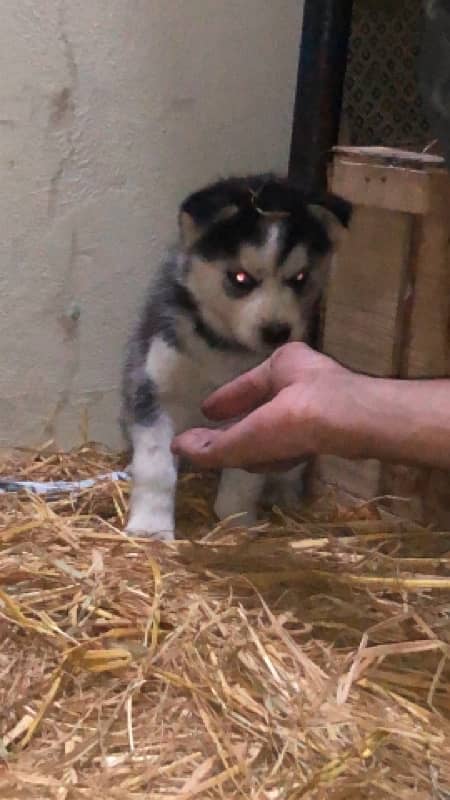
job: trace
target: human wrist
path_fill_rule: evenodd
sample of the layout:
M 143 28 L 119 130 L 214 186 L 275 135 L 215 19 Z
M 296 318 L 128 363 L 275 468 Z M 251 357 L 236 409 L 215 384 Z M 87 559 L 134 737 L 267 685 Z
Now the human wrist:
M 334 455 L 352 459 L 362 459 L 376 457 L 376 451 L 382 443 L 382 439 L 389 438 L 389 424 L 383 409 L 383 388 L 380 379 L 354 373 L 343 368 L 333 375 L 333 380 L 324 393 L 316 414 L 313 427 L 313 446 L 315 455 Z

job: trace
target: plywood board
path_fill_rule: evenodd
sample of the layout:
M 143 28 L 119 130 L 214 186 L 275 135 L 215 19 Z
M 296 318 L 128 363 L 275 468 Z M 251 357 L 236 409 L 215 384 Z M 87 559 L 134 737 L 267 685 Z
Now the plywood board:
M 411 254 L 412 301 L 408 329 L 405 333 L 405 349 L 402 360 L 401 373 L 403 377 L 438 377 L 450 375 L 450 342 L 449 338 L 450 302 L 449 225 L 446 220 L 434 215 L 416 219 L 413 240 L 414 244 Z
M 440 212 L 424 217 L 416 218 L 411 255 L 411 272 L 412 294 L 409 319 L 405 320 L 404 351 L 402 356 L 401 375 L 406 378 L 433 378 L 450 376 L 450 261 L 449 257 L 450 209 L 450 177 L 447 177 L 447 195 L 436 196 L 436 206 L 440 198 L 442 204 Z M 383 468 L 381 485 L 384 492 L 395 497 L 408 498 L 408 502 L 391 500 L 390 506 L 393 511 L 426 524 L 445 526 L 450 523 L 450 472 L 418 467 L 387 465 Z
M 408 215 L 379 209 L 357 208 L 348 237 L 342 242 L 339 254 L 335 261 L 327 293 L 327 309 L 325 321 L 323 348 L 325 352 L 352 369 L 380 376 L 391 376 L 397 373 L 399 355 L 397 351 L 398 330 L 402 322 L 400 317 L 405 300 L 408 259 L 410 250 L 412 221 Z
M 387 164 L 374 164 L 338 158 L 334 164 L 332 174 L 332 184 L 334 192 L 341 195 L 356 205 L 402 212 L 415 215 L 439 215 L 442 210 L 442 198 L 447 195 L 449 176 L 444 169 L 433 169 L 425 170 L 391 166 Z
M 450 273 L 449 250 L 450 216 L 450 177 L 440 158 L 383 148 L 338 148 L 331 177 L 331 189 L 356 204 L 355 215 L 347 240 L 343 242 L 329 283 L 323 341 L 324 351 L 352 369 L 376 376 L 423 378 L 450 375 Z M 347 493 L 366 498 L 384 493 L 409 499 L 409 503 L 392 501 L 396 512 L 420 521 L 444 521 L 450 516 L 450 473 L 428 469 L 382 465 L 375 461 L 360 463 L 328 457 L 320 460 L 321 478 Z
M 409 167 L 413 166 L 414 169 L 445 167 L 445 161 L 443 157 L 435 154 L 379 146 L 365 147 L 349 146 L 341 144 L 332 149 L 337 156 L 343 156 L 367 163 L 381 163 Z
M 359 164 L 339 159 L 334 166 L 333 177 L 333 190 L 357 205 L 367 206 L 373 209 L 383 209 L 421 215 L 428 213 L 430 202 L 429 196 L 430 190 L 430 176 L 422 171 L 367 164 L 363 163 Z
M 408 260 L 410 249 L 412 218 L 403 213 L 393 213 L 385 210 L 360 207 L 356 209 L 348 238 L 343 242 L 331 276 L 327 294 L 327 309 L 324 328 L 323 351 L 353 370 L 384 377 L 396 375 L 399 367 L 400 354 L 398 350 L 399 333 L 402 323 L 401 315 L 404 305 Z M 363 497 L 375 496 L 379 493 L 381 478 L 381 465 L 375 461 L 354 463 L 328 458 L 322 460 L 320 470 L 324 480 L 337 483 L 345 490 Z

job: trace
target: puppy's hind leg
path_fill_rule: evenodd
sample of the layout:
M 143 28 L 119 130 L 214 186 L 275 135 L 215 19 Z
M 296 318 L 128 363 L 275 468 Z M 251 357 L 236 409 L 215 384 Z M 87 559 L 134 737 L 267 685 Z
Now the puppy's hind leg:
M 268 474 L 263 496 L 263 506 L 265 510 L 270 511 L 275 504 L 284 510 L 294 510 L 298 507 L 304 491 L 304 477 L 308 464 L 305 462 L 284 473 L 276 473 Z
M 257 519 L 257 507 L 265 479 L 264 475 L 250 473 L 237 469 L 225 469 L 222 473 L 214 509 L 217 516 L 222 520 L 237 514 L 241 515 L 233 522 L 237 525 L 253 525 Z
M 164 540 L 172 540 L 174 536 L 174 512 L 177 475 L 177 463 L 170 449 L 173 432 L 173 426 L 169 417 L 162 412 L 151 425 L 132 425 L 131 436 L 133 446 L 132 471 L 132 485 L 129 520 L 126 530 L 130 534 L 147 536 Z

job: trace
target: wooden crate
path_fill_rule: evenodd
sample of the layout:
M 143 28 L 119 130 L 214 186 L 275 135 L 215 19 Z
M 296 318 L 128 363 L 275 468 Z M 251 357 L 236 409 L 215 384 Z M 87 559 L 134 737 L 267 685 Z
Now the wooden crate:
M 376 376 L 410 378 L 450 376 L 450 175 L 439 157 L 381 148 L 337 148 L 330 177 L 331 190 L 354 202 L 355 212 L 350 231 L 340 249 L 329 283 L 323 332 L 323 350 L 352 369 Z M 392 495 L 403 499 L 389 501 L 393 510 L 418 521 L 440 525 L 450 525 L 450 474 L 435 470 L 387 465 L 375 461 L 357 462 L 328 457 L 320 460 L 320 477 L 343 492 L 361 498 Z

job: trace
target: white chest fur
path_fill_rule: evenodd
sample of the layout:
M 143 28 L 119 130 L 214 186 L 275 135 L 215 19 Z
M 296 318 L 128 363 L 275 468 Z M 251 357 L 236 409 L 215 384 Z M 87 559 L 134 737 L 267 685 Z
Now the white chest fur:
M 183 344 L 182 349 L 176 349 L 167 344 L 161 337 L 155 337 L 150 346 L 146 361 L 146 372 L 153 382 L 157 391 L 160 405 L 171 416 L 176 433 L 187 427 L 198 425 L 205 422 L 200 408 L 202 402 L 211 392 L 254 366 L 262 360 L 262 356 L 249 353 L 215 349 L 198 336 L 192 333 L 192 327 L 187 320 L 181 323 L 180 340 Z

